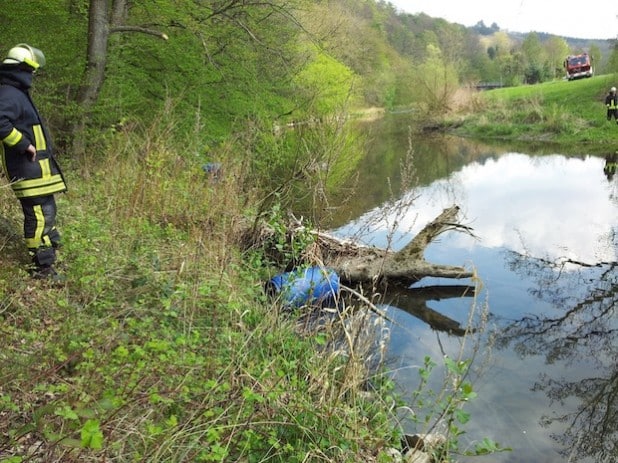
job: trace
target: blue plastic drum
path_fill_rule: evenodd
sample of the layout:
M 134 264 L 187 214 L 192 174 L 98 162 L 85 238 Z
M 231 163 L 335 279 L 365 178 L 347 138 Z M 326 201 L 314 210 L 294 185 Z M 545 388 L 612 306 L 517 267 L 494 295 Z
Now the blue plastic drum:
M 270 288 L 274 290 L 275 294 L 281 297 L 284 305 L 294 307 L 299 307 L 307 305 L 322 305 L 327 302 L 331 302 L 335 301 L 339 293 L 340 287 L 340 282 L 338 274 L 330 269 L 319 267 L 308 267 L 310 268 L 300 269 L 280 274 L 272 278 L 269 282 Z

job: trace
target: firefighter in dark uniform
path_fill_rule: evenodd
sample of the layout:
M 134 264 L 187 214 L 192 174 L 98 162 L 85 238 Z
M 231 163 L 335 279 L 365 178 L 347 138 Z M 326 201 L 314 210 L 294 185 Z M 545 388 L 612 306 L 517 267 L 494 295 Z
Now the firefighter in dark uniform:
M 607 155 L 605 159 L 604 172 L 608 180 L 611 181 L 615 175 L 618 169 L 618 150 L 615 153 Z
M 36 70 L 45 64 L 44 54 L 38 49 L 25 44 L 19 44 L 9 50 L 0 67 L 0 160 L 14 192 L 21 204 L 24 217 L 24 232 L 25 242 L 33 261 L 32 276 L 36 278 L 58 278 L 54 265 L 56 258 L 56 250 L 60 244 L 60 235 L 56 227 L 56 204 L 54 195 L 67 190 L 66 184 L 60 169 L 54 157 L 50 137 L 32 100 L 29 91 Z
M 607 95 L 605 99 L 605 103 L 607 110 L 607 120 L 611 122 L 612 116 L 618 124 L 618 99 L 616 91 L 616 87 L 612 87 Z

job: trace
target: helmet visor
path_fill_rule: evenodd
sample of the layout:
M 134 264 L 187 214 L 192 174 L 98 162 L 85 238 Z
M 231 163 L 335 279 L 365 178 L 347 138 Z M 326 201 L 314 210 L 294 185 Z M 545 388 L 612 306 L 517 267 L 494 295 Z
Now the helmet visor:
M 34 57 L 34 61 L 37 65 L 37 69 L 39 67 L 44 67 L 46 63 L 46 61 L 45 57 L 43 53 L 40 49 L 33 47 L 29 47 L 32 53 L 33 59 Z

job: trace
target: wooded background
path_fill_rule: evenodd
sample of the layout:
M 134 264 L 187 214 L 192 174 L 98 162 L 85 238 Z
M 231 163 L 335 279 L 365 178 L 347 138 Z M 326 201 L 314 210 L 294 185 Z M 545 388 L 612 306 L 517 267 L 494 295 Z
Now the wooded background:
M 281 1 L 125 0 L 29 0 L 5 4 L 0 14 L 0 49 L 6 51 L 16 43 L 25 42 L 44 50 L 48 63 L 36 80 L 37 101 L 43 105 L 60 146 L 83 153 L 93 140 L 100 140 L 106 132 L 129 126 L 136 120 L 145 122 L 166 112 L 181 114 L 178 134 L 199 138 L 206 150 L 231 134 L 236 124 L 282 125 L 295 121 L 331 116 L 350 108 L 382 107 L 392 109 L 419 105 L 428 113 L 449 110 L 456 87 L 488 82 L 519 86 L 563 77 L 562 63 L 568 54 L 586 51 L 593 55 L 597 73 L 618 71 L 616 40 L 592 41 L 561 37 L 541 33 L 513 34 L 501 31 L 498 24 L 487 26 L 482 22 L 471 28 L 427 16 L 402 13 L 388 2 L 369 0 L 339 0 L 327 2 L 300 0 Z

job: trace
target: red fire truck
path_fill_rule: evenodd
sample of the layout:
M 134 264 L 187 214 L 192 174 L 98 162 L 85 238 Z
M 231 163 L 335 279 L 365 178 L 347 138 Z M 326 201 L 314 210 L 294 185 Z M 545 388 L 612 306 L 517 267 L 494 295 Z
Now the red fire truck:
M 586 53 L 584 53 L 577 55 L 570 55 L 564 60 L 564 65 L 566 72 L 566 78 L 569 80 L 592 77 L 594 73 L 592 62 L 592 57 Z

